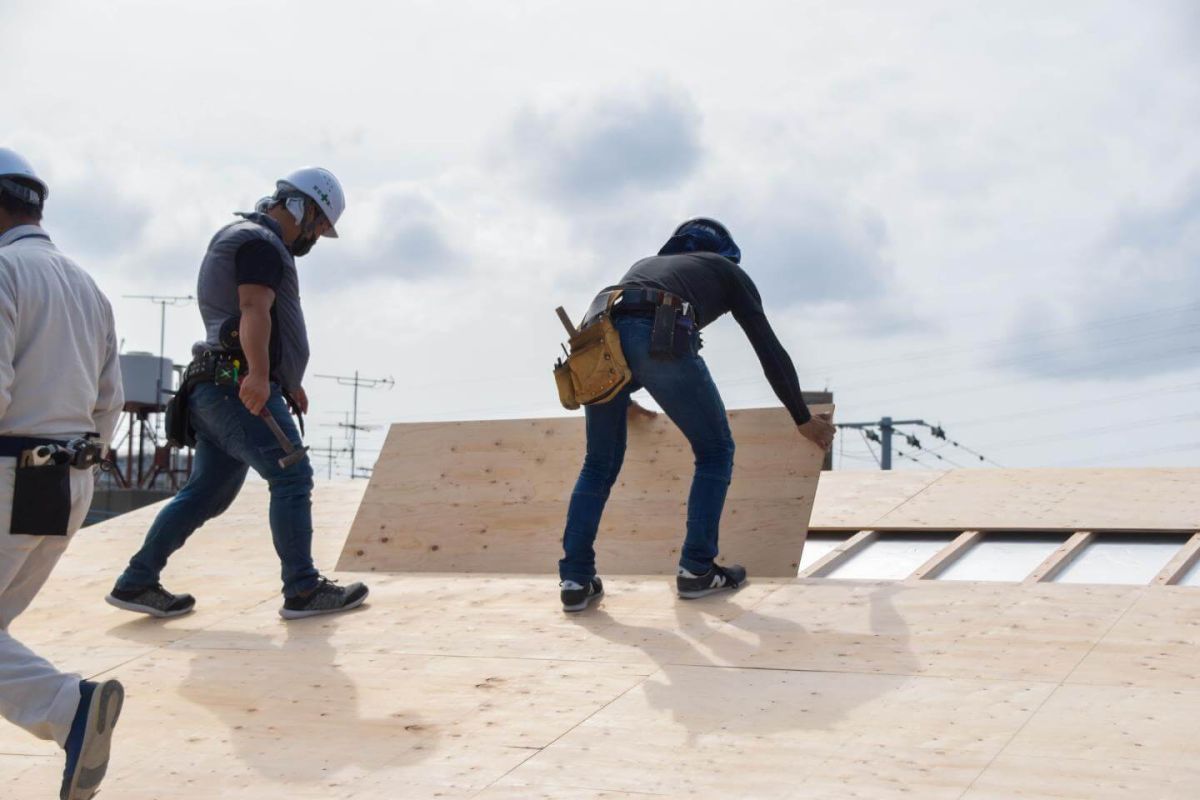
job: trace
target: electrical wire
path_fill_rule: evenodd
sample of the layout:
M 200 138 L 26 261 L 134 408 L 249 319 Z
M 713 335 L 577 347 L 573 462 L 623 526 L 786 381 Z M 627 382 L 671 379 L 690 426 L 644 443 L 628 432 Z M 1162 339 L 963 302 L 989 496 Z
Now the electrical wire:
M 867 436 L 866 430 L 860 428 L 859 431 L 867 448 L 874 460 L 877 466 L 882 466 L 879 456 L 876 453 Z
M 896 452 L 897 456 L 907 459 L 927 469 L 933 469 L 932 466 L 920 460 L 913 455 L 897 448 Z

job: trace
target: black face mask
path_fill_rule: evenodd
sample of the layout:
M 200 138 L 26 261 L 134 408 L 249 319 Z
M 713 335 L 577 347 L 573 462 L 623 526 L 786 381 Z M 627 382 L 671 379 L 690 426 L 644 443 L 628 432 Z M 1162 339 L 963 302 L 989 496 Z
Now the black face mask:
M 319 237 L 316 232 L 316 222 L 319 214 L 306 202 L 306 214 L 301 226 L 301 231 L 288 249 L 294 257 L 300 257 L 306 255 L 312 248 Z
M 293 242 L 288 249 L 294 257 L 300 257 L 306 255 L 316 243 L 318 237 L 310 233 L 301 233 Z

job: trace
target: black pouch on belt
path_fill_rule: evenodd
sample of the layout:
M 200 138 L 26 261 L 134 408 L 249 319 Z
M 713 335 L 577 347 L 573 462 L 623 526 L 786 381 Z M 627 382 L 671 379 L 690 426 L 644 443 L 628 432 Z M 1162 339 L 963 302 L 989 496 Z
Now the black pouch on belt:
M 650 345 L 650 355 L 653 360 L 672 360 L 677 358 L 674 345 L 675 339 L 676 319 L 678 312 L 675 307 L 663 304 L 656 307 Z
M 67 536 L 72 503 L 70 474 L 71 470 L 70 464 L 48 464 L 40 466 L 18 466 L 16 470 L 10 532 L 12 534 L 47 536 Z

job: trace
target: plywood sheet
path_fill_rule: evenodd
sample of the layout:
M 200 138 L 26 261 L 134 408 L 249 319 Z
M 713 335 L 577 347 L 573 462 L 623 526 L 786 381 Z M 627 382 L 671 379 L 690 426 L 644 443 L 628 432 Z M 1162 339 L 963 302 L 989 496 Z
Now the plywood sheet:
M 581 417 L 477 422 L 399 424 L 392 427 L 339 562 L 339 569 L 417 572 L 556 573 L 567 504 L 583 459 L 585 435 Z M 822 452 L 798 434 L 782 408 L 732 411 L 729 419 L 737 447 L 734 476 L 721 527 L 722 558 L 744 564 L 753 576 L 795 576 L 822 463 Z M 693 457 L 685 438 L 664 415 L 651 420 L 636 417 L 630 423 L 628 448 L 621 476 L 609 500 L 596 546 L 601 574 L 673 574 L 684 536 Z
M 942 530 L 1076 530 L 1193 531 L 1200 527 L 1200 468 L 1139 469 L 966 469 L 937 473 L 925 471 L 834 472 L 822 476 L 810 524 L 813 529 Z
M 1200 526 L 1200 468 L 1137 469 L 1079 469 L 953 470 L 878 521 L 878 526 L 894 528 L 1117 530 L 1173 530 L 1192 531 Z
M 809 526 L 814 529 L 843 529 L 856 531 L 872 528 L 875 522 L 905 503 L 946 474 L 927 470 L 900 470 L 884 471 L 876 469 L 872 471 L 834 471 L 822 474 Z

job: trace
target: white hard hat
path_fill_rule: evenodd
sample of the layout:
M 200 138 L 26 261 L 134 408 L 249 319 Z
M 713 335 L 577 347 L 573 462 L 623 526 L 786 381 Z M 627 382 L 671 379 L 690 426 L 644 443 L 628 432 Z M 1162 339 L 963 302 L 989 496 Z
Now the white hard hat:
M 345 196 L 340 183 L 330 171 L 317 167 L 306 167 L 295 171 L 275 183 L 277 190 L 294 189 L 311 198 L 321 210 L 330 223 L 330 229 L 323 235 L 332 238 L 338 237 L 335 227 L 345 207 Z
M 19 154 L 11 149 L 0 147 L 0 189 L 15 196 L 24 201 L 37 206 L 42 206 L 49 193 L 48 187 L 44 181 L 37 175 L 29 161 Z M 20 178 L 35 184 L 40 189 L 40 197 L 34 197 L 27 195 L 28 189 L 14 182 L 4 182 L 3 179 L 12 177 Z

